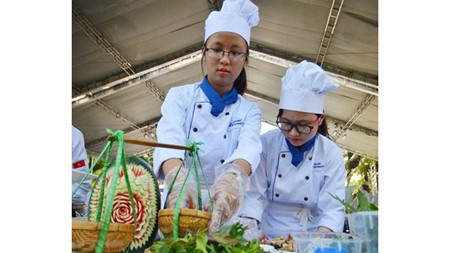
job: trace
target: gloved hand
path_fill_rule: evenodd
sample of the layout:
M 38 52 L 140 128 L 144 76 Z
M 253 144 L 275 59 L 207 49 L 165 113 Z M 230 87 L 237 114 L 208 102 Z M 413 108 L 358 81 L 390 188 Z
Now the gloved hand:
M 249 177 L 242 167 L 232 163 L 229 168 L 224 171 L 215 181 L 210 192 L 213 205 L 213 210 L 211 219 L 209 223 L 209 233 L 214 233 L 239 210 L 242 205 L 245 191 L 249 181 Z M 210 202 L 208 201 L 205 205 L 205 210 L 211 212 Z
M 165 208 L 169 209 L 171 208 L 175 208 L 177 201 L 181 191 L 182 186 L 186 178 L 187 174 L 186 169 L 182 166 L 174 184 L 171 193 L 167 196 L 167 200 Z M 181 208 L 198 208 L 197 197 L 197 192 L 192 179 L 188 179 L 186 183 L 186 188 L 185 186 L 184 194 L 182 197 Z M 177 172 L 178 168 L 179 167 L 175 167 L 168 172 L 165 176 L 165 189 L 169 190 L 171 184 Z
M 256 219 L 245 217 L 239 217 L 237 221 L 238 222 L 240 222 L 244 227 L 248 227 L 247 228 L 244 233 L 244 235 L 243 237 L 248 241 L 257 240 L 261 237 L 263 233 L 261 232 L 263 231 L 258 228 L 258 223 Z

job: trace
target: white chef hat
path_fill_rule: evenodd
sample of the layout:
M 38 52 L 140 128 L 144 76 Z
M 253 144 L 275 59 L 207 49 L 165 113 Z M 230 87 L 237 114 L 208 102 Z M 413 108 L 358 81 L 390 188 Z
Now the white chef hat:
M 249 0 L 225 0 L 222 6 L 221 11 L 215 11 L 211 12 L 205 22 L 205 33 L 204 42 L 213 34 L 217 32 L 233 32 L 238 34 L 243 37 L 246 41 L 249 46 L 250 42 L 250 31 L 252 27 L 256 26 L 259 22 L 259 16 L 258 7 Z
M 322 114 L 324 105 L 324 97 L 326 93 L 339 87 L 339 85 L 333 82 L 321 67 L 313 63 L 305 61 L 304 61 L 288 69 L 285 76 L 281 80 L 282 85 L 280 99 L 280 109 L 287 109 L 289 110 L 305 112 L 317 114 Z

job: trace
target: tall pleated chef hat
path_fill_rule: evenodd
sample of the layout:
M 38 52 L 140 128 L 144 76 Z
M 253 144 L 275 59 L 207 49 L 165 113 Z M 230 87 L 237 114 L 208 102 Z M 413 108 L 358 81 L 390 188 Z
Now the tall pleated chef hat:
M 289 68 L 281 80 L 281 82 L 280 109 L 284 109 L 317 114 L 323 114 L 324 102 L 324 98 L 326 93 L 339 87 L 339 85 L 333 82 L 323 69 L 316 64 L 306 61 L 302 61 L 302 62 Z
M 250 42 L 250 31 L 252 27 L 256 26 L 259 22 L 259 8 L 255 5 L 249 0 L 225 0 L 222 6 L 221 11 L 215 11 L 211 12 L 205 22 L 205 33 L 204 42 L 213 34 L 217 32 L 233 32 L 238 34 L 243 37 L 246 41 L 249 46 Z

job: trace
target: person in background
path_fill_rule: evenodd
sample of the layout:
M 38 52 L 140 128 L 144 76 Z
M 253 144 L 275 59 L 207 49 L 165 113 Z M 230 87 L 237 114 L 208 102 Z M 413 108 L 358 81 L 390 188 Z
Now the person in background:
M 250 190 L 246 194 L 242 211 L 240 215 L 242 220 L 253 221 L 253 229 L 259 229 L 270 238 L 286 237 L 290 234 L 303 231 L 314 232 L 343 232 L 345 213 L 344 206 L 329 194 L 337 195 L 340 199 L 345 199 L 345 181 L 346 175 L 342 150 L 329 138 L 324 111 L 324 98 L 326 93 L 338 87 L 317 64 L 305 61 L 302 62 L 288 69 L 286 75 L 281 79 L 282 84 L 279 108 L 279 112 L 276 120 L 278 128 L 270 131 L 261 136 L 263 147 L 260 164 L 251 178 Z
M 73 126 L 72 127 L 72 170 L 75 170 L 87 173 L 89 170 L 89 165 L 86 151 L 85 146 L 84 137 L 81 131 Z M 72 198 L 72 217 L 81 216 L 85 216 L 87 213 L 87 203 L 89 200 L 91 189 L 91 179 L 89 180 L 85 180 Z M 72 192 L 75 190 L 79 183 L 79 182 L 72 181 Z
M 206 76 L 199 82 L 170 89 L 161 108 L 162 117 L 157 126 L 158 142 L 179 145 L 187 145 L 187 141 L 204 143 L 199 147 L 199 155 L 206 180 L 200 175 L 204 210 L 211 212 L 211 206 L 205 189 L 209 189 L 213 206 L 212 216 L 209 225 L 209 232 L 213 233 L 238 212 L 244 197 L 244 192 L 248 186 L 249 176 L 259 163 L 262 146 L 259 136 L 261 125 L 261 110 L 242 96 L 247 86 L 245 67 L 248 61 L 251 28 L 259 22 L 258 7 L 248 0 L 225 0 L 221 11 L 212 11 L 205 22 L 205 35 L 201 63 L 206 69 Z M 184 161 L 185 151 L 163 148 L 156 148 L 154 154 L 154 162 L 155 174 L 161 179 L 165 179 L 165 189 L 161 204 L 167 209 L 174 208 L 189 166 L 192 160 L 188 155 Z M 187 185 L 183 198 L 182 208 L 198 208 L 196 185 L 190 180 Z M 171 193 L 167 197 L 167 192 L 179 166 L 183 166 L 178 174 Z

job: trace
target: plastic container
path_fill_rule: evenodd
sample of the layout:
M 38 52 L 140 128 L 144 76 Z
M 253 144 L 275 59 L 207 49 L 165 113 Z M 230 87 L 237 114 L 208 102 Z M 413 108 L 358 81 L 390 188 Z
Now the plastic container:
M 292 235 L 295 241 L 296 248 L 296 252 L 303 253 L 362 253 L 362 240 L 358 237 L 343 233 L 328 233 L 306 232 L 301 233 L 296 233 Z
M 353 235 L 360 237 L 363 241 L 363 252 L 372 253 L 378 253 L 378 211 L 365 211 L 363 212 L 358 212 L 352 213 L 347 215 L 349 225 L 350 233 Z

